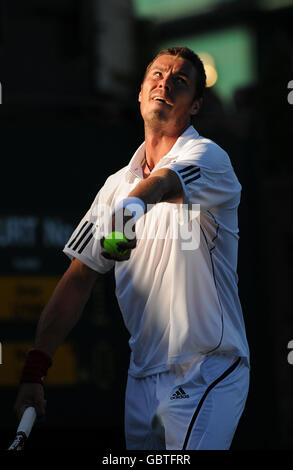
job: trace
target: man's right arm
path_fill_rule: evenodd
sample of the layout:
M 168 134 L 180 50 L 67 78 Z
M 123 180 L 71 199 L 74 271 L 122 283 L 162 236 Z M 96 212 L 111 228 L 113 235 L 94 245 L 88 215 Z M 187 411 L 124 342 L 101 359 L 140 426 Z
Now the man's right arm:
M 77 259 L 74 259 L 69 268 L 65 273 L 59 282 L 51 298 L 41 314 L 37 329 L 35 343 L 35 348 L 43 351 L 53 357 L 59 345 L 63 343 L 67 335 L 79 320 L 94 284 L 99 274 L 87 266 Z
M 48 303 L 41 314 L 38 324 L 35 341 L 35 349 L 40 350 L 52 358 L 58 348 L 64 341 L 66 337 L 78 321 L 89 298 L 92 289 L 99 274 L 87 266 L 75 258 L 57 285 Z M 27 406 L 35 406 L 38 416 L 45 415 L 45 403 L 43 391 L 43 386 L 39 383 L 21 383 L 15 406 L 15 410 L 19 419 Z

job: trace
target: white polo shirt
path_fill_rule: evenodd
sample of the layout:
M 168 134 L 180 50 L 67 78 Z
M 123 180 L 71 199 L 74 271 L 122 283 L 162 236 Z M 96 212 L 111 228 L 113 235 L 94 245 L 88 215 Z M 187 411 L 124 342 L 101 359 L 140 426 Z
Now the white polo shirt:
M 232 354 L 246 358 L 249 364 L 249 351 L 237 286 L 237 264 L 238 232 L 237 211 L 240 200 L 241 186 L 237 179 L 227 153 L 211 140 L 200 136 L 191 125 L 178 139 L 170 151 L 158 162 L 153 171 L 162 168 L 169 168 L 176 172 L 181 181 L 184 192 L 183 204 L 189 204 L 189 219 L 182 218 L 182 206 L 165 202 L 157 204 L 136 222 L 137 246 L 132 252 L 129 260 L 120 262 L 105 259 L 101 254 L 100 238 L 103 234 L 101 208 L 108 206 L 111 212 L 121 199 L 125 198 L 143 177 L 142 168 L 145 152 L 144 142 L 137 150 L 127 166 L 109 177 L 97 195 L 90 209 L 83 218 L 63 250 L 71 259 L 77 258 L 94 270 L 104 274 L 115 265 L 116 293 L 125 324 L 131 336 L 129 342 L 131 353 L 129 373 L 137 378 L 168 370 L 171 364 L 183 363 L 213 352 Z M 193 209 L 192 204 L 200 204 L 200 217 Z

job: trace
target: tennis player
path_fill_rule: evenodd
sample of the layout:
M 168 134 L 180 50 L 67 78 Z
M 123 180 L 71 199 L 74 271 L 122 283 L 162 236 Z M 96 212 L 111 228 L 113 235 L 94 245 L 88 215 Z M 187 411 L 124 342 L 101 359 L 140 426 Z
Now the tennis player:
M 129 343 L 131 351 L 125 402 L 125 425 L 126 447 L 130 450 L 169 450 L 229 449 L 246 401 L 249 385 L 249 351 L 237 287 L 238 209 L 241 189 L 227 153 L 214 142 L 200 135 L 191 124 L 202 103 L 206 79 L 203 64 L 197 55 L 188 48 L 176 47 L 161 51 L 147 67 L 139 95 L 140 108 L 145 127 L 145 141 L 137 150 L 127 166 L 109 177 L 63 250 L 72 261 L 42 313 L 38 324 L 34 349 L 28 352 L 15 407 L 19 416 L 28 405 L 35 405 L 38 417 L 45 414 L 43 383 L 56 350 L 79 319 L 97 277 L 115 267 L 116 293 L 126 327 L 131 335 Z M 129 241 L 120 243 L 120 248 L 128 249 L 126 254 L 110 254 L 104 250 L 104 236 L 113 229 L 117 230 L 117 225 Z M 109 208 L 109 224 L 102 223 L 101 208 Z M 126 227 L 132 221 L 131 230 Z

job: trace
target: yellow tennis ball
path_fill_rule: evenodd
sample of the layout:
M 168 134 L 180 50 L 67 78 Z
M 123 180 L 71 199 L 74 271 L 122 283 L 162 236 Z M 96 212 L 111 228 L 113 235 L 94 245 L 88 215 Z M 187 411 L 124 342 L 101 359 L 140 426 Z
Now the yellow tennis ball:
M 104 248 L 107 253 L 112 254 L 124 255 L 125 254 L 129 251 L 128 249 L 122 250 L 118 248 L 117 244 L 120 242 L 126 242 L 128 241 L 122 232 L 119 232 L 115 231 L 117 232 L 112 232 L 105 237 L 104 242 Z

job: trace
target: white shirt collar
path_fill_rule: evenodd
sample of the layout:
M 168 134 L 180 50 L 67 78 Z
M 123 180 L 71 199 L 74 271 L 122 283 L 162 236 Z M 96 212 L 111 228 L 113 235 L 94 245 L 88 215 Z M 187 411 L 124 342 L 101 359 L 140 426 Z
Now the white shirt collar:
M 156 166 L 164 159 L 173 158 L 179 154 L 182 149 L 191 138 L 196 139 L 199 137 L 199 134 L 191 124 L 178 138 L 173 146 L 167 154 L 162 157 Z M 131 159 L 128 166 L 128 171 L 129 171 L 136 176 L 141 178 L 143 177 L 142 166 L 145 156 L 145 142 L 143 142 L 138 148 Z
M 143 142 L 138 148 L 131 159 L 128 165 L 128 171 L 129 171 L 133 174 L 138 177 L 143 178 L 142 166 L 145 156 L 145 142 Z
M 173 146 L 170 150 L 163 158 L 172 158 L 178 154 L 186 144 L 188 142 L 189 142 L 191 138 L 196 139 L 199 137 L 199 134 L 191 124 L 178 138 Z

